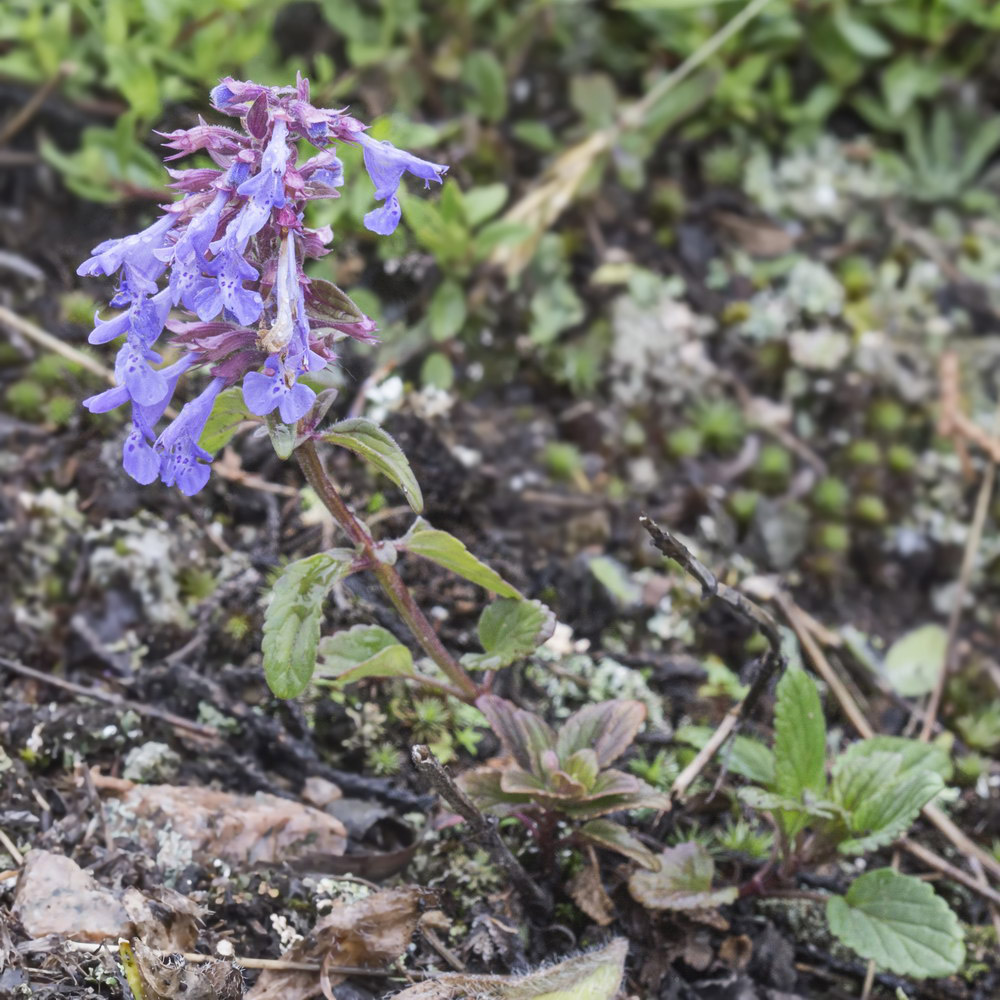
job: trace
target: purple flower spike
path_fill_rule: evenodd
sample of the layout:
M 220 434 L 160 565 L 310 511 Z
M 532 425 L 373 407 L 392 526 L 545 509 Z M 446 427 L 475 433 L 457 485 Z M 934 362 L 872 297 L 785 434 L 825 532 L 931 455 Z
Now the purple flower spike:
M 154 448 L 160 459 L 159 476 L 166 486 L 176 485 L 186 496 L 192 496 L 201 490 L 207 482 L 210 474 L 209 464 L 214 457 L 198 444 L 217 397 L 225 385 L 225 379 L 215 378 L 199 396 L 185 405 L 178 416 L 157 439 Z
M 423 160 L 397 148 L 387 141 L 380 142 L 362 133 L 357 139 L 362 144 L 365 167 L 375 186 L 375 196 L 377 200 L 386 200 L 383 206 L 368 213 L 363 220 L 369 230 L 382 235 L 388 235 L 395 231 L 401 216 L 401 209 L 396 193 L 404 173 L 408 172 L 425 180 L 425 187 L 429 186 L 430 181 L 441 183 L 448 166 Z
M 164 134 L 171 160 L 203 150 L 213 163 L 169 172 L 178 198 L 156 222 L 136 235 L 102 242 L 79 268 L 80 275 L 117 277 L 110 304 L 122 312 L 105 321 L 97 317 L 88 341 L 97 345 L 121 338 L 115 368 L 118 385 L 83 401 L 96 414 L 130 402 L 133 422 L 122 453 L 125 470 L 141 484 L 160 479 L 190 495 L 205 486 L 212 457 L 197 443 L 221 389 L 241 383 L 247 408 L 261 416 L 277 412 L 285 423 L 296 423 L 311 409 L 316 393 L 298 379 L 336 360 L 335 345 L 344 335 L 371 342 L 377 326 L 333 283 L 306 275 L 306 262 L 327 255 L 333 236 L 330 226 L 308 227 L 304 220 L 309 201 L 339 196 L 345 173 L 337 151 L 338 143 L 359 144 L 381 205 L 364 218 L 369 230 L 391 234 L 400 220 L 398 189 L 405 172 L 439 184 L 447 168 L 367 137 L 364 124 L 341 110 L 313 107 L 308 82 L 298 76 L 294 87 L 270 87 L 226 77 L 211 93 L 214 108 L 240 122 L 237 129 L 200 121 L 192 128 Z M 182 374 L 198 368 L 212 377 L 207 388 L 183 408 L 179 417 L 156 437 L 157 429 Z M 157 343 L 165 327 L 173 336 L 173 346 L 185 352 L 178 363 L 157 370 Z M 304 139 L 317 153 L 299 164 L 297 144 Z

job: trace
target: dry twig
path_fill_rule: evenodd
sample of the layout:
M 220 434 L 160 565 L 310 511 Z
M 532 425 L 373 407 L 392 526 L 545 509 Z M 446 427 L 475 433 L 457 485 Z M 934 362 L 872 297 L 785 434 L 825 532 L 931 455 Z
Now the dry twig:
M 457 785 L 444 767 L 426 745 L 415 745 L 411 750 L 412 760 L 418 771 L 426 776 L 435 790 L 447 804 L 468 823 L 472 837 L 478 840 L 507 875 L 526 903 L 545 913 L 550 912 L 553 904 L 549 895 L 540 885 L 533 881 L 500 836 L 495 818 L 485 816 Z

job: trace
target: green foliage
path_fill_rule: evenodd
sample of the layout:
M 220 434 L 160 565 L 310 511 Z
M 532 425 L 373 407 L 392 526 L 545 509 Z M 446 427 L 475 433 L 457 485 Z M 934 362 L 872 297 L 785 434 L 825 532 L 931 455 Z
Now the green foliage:
M 419 513 L 423 508 L 423 496 L 419 485 L 402 450 L 392 437 L 376 423 L 365 418 L 351 418 L 339 422 L 325 429 L 322 434 L 322 440 L 351 450 L 383 475 L 390 479 L 400 490 L 415 513 Z
M 466 668 L 476 670 L 499 670 L 531 654 L 552 635 L 555 625 L 555 615 L 540 601 L 528 601 L 517 598 L 499 598 L 484 609 L 480 618 L 477 629 L 480 642 L 485 652 L 481 654 L 466 654 L 461 661 Z
M 342 549 L 320 553 L 291 563 L 284 569 L 272 588 L 264 622 L 263 654 L 265 675 L 270 688 L 279 698 L 293 698 L 304 690 L 312 677 L 316 664 L 323 604 L 331 588 L 351 574 L 354 552 Z
M 244 421 L 258 421 L 259 419 L 249 412 L 243 400 L 242 389 L 238 386 L 233 386 L 219 393 L 199 441 L 199 446 L 213 455 L 227 445 Z
M 914 629 L 897 639 L 890 647 L 885 656 L 884 669 L 886 677 L 898 693 L 907 697 L 915 697 L 927 694 L 933 690 L 944 667 L 947 647 L 947 633 L 940 625 L 928 624 Z
M 827 904 L 827 918 L 831 931 L 842 941 L 863 957 L 892 972 L 917 978 L 942 977 L 955 973 L 964 962 L 965 951 L 961 929 L 955 914 L 928 884 L 916 878 L 900 874 L 890 869 L 879 869 L 862 875 L 853 882 L 845 896 L 832 896 Z
M 321 639 L 318 648 L 317 675 L 323 678 L 330 678 L 336 686 L 342 686 L 367 678 L 384 678 L 406 676 L 415 676 L 412 655 L 389 631 L 379 626 L 369 625 L 358 625 L 349 629 Z
M 522 595 L 487 565 L 473 556 L 461 541 L 443 530 L 432 528 L 423 518 L 418 518 L 399 544 L 402 549 L 438 564 L 460 576 L 502 597 L 521 599 Z
M 775 712 L 775 776 L 773 790 L 778 794 L 792 800 L 801 800 L 805 791 L 819 796 L 825 789 L 825 724 L 816 685 L 805 671 L 799 668 L 788 668 L 778 685 Z M 805 823 L 801 818 L 783 817 L 779 819 L 788 836 L 794 833 Z

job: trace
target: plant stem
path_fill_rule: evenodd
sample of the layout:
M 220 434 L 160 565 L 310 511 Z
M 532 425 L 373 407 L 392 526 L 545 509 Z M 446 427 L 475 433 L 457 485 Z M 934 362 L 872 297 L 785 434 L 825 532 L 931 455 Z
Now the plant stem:
M 336 487 L 327 474 L 313 441 L 308 439 L 294 451 L 307 481 L 355 546 L 368 558 L 373 572 L 382 588 L 424 652 L 436 663 L 454 685 L 456 695 L 470 703 L 474 702 L 479 693 L 479 688 L 458 662 L 446 649 L 395 568 L 380 559 L 373 539 L 366 527 L 347 506 Z

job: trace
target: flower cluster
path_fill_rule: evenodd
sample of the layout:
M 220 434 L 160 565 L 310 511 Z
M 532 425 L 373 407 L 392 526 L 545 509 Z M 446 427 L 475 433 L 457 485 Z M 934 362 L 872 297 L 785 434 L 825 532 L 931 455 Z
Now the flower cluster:
M 115 364 L 116 386 L 83 402 L 94 413 L 131 403 L 133 426 L 124 443 L 123 464 L 128 474 L 143 485 L 159 479 L 191 496 L 207 483 L 212 456 L 198 444 L 220 391 L 241 381 L 245 406 L 263 417 L 277 410 L 283 423 L 295 423 L 310 410 L 316 394 L 298 377 L 323 368 L 335 359 L 334 343 L 344 335 L 371 341 L 376 327 L 333 283 L 305 276 L 304 259 L 325 256 L 332 234 L 329 227 L 308 228 L 303 221 L 307 201 L 338 196 L 344 175 L 333 145 L 339 141 L 359 146 L 381 206 L 365 215 L 365 227 L 379 235 L 394 232 L 401 215 L 397 191 L 404 173 L 440 183 L 447 166 L 420 159 L 366 134 L 364 124 L 340 111 L 312 107 L 307 80 L 299 79 L 295 87 L 273 88 L 226 78 L 211 92 L 212 104 L 219 112 L 241 119 L 242 131 L 207 123 L 165 134 L 166 145 L 177 151 L 168 161 L 203 150 L 216 167 L 169 171 L 181 199 L 164 207 L 164 215 L 139 234 L 100 243 L 78 270 L 79 275 L 118 275 L 118 286 L 109 304 L 122 312 L 110 320 L 96 319 L 90 342 L 98 345 L 124 336 Z M 211 376 L 208 386 L 157 436 L 156 429 L 184 372 L 202 368 Z M 184 354 L 165 368 L 154 346 L 166 327 Z M 301 140 L 319 151 L 300 162 L 297 146 Z

